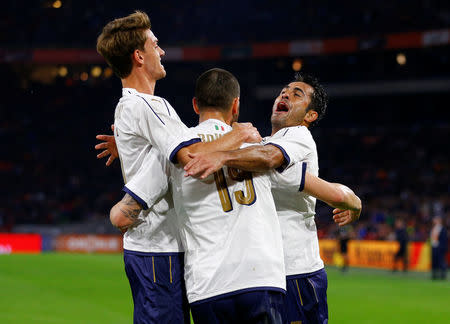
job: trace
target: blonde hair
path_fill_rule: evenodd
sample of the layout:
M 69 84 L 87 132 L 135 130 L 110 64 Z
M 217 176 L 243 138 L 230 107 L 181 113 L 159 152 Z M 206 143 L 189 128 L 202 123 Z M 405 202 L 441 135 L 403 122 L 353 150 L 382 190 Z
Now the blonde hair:
M 125 78 L 132 72 L 132 54 L 136 49 L 143 50 L 147 37 L 145 31 L 151 28 L 150 19 L 146 13 L 139 11 L 135 11 L 134 13 L 124 17 L 116 19 L 108 23 L 103 29 L 97 40 L 97 52 L 104 57 L 108 64 L 119 78 Z

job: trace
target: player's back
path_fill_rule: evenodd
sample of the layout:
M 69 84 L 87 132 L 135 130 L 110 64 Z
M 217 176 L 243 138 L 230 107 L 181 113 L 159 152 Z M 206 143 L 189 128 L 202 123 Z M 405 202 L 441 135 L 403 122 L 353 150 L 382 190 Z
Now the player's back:
M 202 181 L 185 176 L 182 168 L 172 167 L 172 188 L 175 207 L 177 211 L 180 229 L 180 234 L 186 254 L 185 274 L 189 303 L 228 293 L 238 292 L 243 289 L 258 290 L 262 288 L 276 290 L 285 290 L 285 276 L 280 227 L 270 189 L 270 181 L 267 175 L 254 173 L 239 173 L 232 169 L 224 168 Z M 197 133 L 203 140 L 212 140 L 231 130 L 231 126 L 214 119 L 210 119 L 193 128 Z

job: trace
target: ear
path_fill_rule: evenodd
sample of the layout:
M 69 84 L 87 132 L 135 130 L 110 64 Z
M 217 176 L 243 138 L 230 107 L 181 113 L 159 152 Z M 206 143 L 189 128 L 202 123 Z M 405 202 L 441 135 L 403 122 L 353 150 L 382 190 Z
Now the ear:
M 232 106 L 232 115 L 235 115 L 239 113 L 240 97 L 237 97 L 233 99 Z
M 144 59 L 140 50 L 138 49 L 137 49 L 133 52 L 132 56 L 133 60 L 134 61 L 140 65 L 142 65 L 144 63 Z
M 200 114 L 197 102 L 197 99 L 194 97 L 193 96 L 192 102 L 193 108 L 196 114 L 198 115 Z
M 306 114 L 305 118 L 303 119 L 309 124 L 310 124 L 315 121 L 318 117 L 318 113 L 314 110 L 309 110 Z

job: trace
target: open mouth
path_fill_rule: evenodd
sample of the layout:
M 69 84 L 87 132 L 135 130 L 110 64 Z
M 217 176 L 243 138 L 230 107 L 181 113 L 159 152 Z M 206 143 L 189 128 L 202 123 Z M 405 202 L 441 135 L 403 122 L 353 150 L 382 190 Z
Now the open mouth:
M 283 101 L 280 101 L 277 106 L 276 108 L 276 112 L 287 112 L 289 111 L 289 107 L 287 103 Z

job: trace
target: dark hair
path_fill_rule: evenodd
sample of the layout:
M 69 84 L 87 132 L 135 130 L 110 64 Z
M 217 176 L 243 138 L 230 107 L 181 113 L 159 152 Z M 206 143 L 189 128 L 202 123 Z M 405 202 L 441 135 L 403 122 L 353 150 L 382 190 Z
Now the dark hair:
M 138 11 L 125 17 L 116 19 L 108 23 L 103 29 L 97 40 L 97 52 L 103 56 L 108 64 L 119 78 L 125 78 L 132 72 L 132 54 L 136 49 L 143 50 L 147 37 L 144 31 L 151 28 L 150 20 L 147 14 L 143 12 Z
M 200 109 L 207 107 L 213 107 L 223 111 L 225 111 L 229 109 L 234 99 L 240 96 L 240 88 L 239 83 L 235 76 L 229 72 L 225 70 L 217 68 L 213 68 L 205 72 L 198 77 L 195 88 L 195 97 L 197 101 L 198 107 Z
M 328 103 L 328 97 L 323 87 L 319 82 L 318 79 L 311 75 L 305 74 L 296 73 L 295 77 L 293 82 L 302 82 L 307 84 L 311 86 L 314 90 L 312 95 L 310 104 L 308 106 L 307 111 L 312 110 L 316 111 L 319 114 L 316 120 L 310 124 L 309 128 L 314 127 L 325 115 Z

